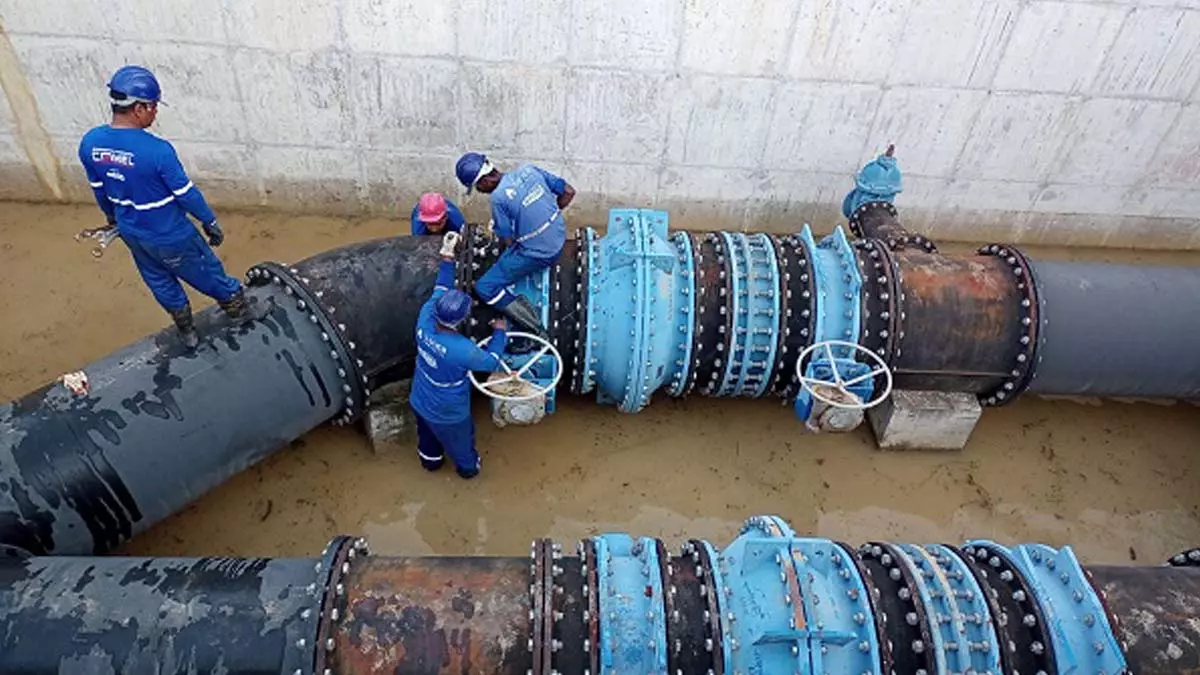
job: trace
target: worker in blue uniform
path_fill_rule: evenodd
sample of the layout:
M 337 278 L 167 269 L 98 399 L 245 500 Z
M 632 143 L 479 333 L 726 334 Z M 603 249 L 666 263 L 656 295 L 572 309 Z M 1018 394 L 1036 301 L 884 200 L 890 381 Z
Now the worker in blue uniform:
M 441 260 L 432 296 L 424 303 L 417 318 L 416 341 L 418 356 L 410 396 L 410 404 L 417 418 L 418 452 L 423 467 L 431 472 L 440 469 L 448 453 L 460 477 L 470 479 L 479 474 L 481 463 L 475 444 L 475 428 L 470 407 L 471 386 L 467 375 L 468 371 L 495 372 L 504 368 L 500 360 L 507 343 L 506 322 L 501 317 L 492 322 L 493 333 L 485 351 L 457 330 L 470 315 L 472 300 L 468 294 L 455 288 L 455 248 L 461 237 L 457 232 L 446 232 L 440 252 Z
M 562 210 L 568 207 L 575 195 L 575 190 L 563 179 L 532 164 L 525 164 L 508 173 L 499 172 L 481 153 L 469 152 L 460 157 L 456 165 L 456 175 L 469 194 L 473 189 L 490 195 L 491 218 L 490 228 L 509 245 L 501 256 L 475 284 L 475 290 L 480 299 L 544 339 L 549 338 L 531 302 L 513 291 L 512 284 L 527 276 L 538 273 L 554 264 L 561 253 L 566 237 L 566 224 Z
M 162 89 L 152 72 L 139 66 L 125 66 L 116 71 L 108 83 L 112 123 L 91 129 L 82 139 L 77 152 L 99 207 L 105 214 L 108 230 L 115 227 L 132 254 L 137 269 L 159 304 L 171 315 L 187 349 L 196 349 L 199 341 L 194 324 L 190 304 L 180 280 L 216 301 L 236 325 L 263 318 L 270 308 L 247 299 L 240 281 L 226 274 L 222 264 L 211 249 L 224 241 L 224 234 L 211 208 L 184 170 L 172 144 L 146 130 L 155 122 Z M 187 216 L 197 219 L 208 238 L 207 244 Z
M 411 213 L 411 234 L 415 236 L 430 234 L 442 234 L 448 229 L 455 232 L 461 232 L 467 223 L 460 209 L 452 201 L 446 200 L 442 194 L 433 192 L 423 193 Z

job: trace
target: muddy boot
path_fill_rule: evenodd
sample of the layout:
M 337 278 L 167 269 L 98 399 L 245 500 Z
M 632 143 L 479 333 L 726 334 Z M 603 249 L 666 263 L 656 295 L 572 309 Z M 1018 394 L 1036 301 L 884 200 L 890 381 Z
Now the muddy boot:
M 550 341 L 550 337 L 546 330 L 541 324 L 538 313 L 528 299 L 519 295 L 510 304 L 503 308 L 496 308 L 502 313 L 517 324 L 518 329 L 523 329 L 540 337 L 546 341 Z
M 244 290 L 240 290 L 228 300 L 219 304 L 221 308 L 230 319 L 233 324 L 237 326 L 264 319 L 271 310 L 266 303 L 257 302 L 257 299 L 247 299 Z
M 186 305 L 181 308 L 169 312 L 180 334 L 181 341 L 189 351 L 195 350 L 200 342 L 195 328 L 190 305 Z

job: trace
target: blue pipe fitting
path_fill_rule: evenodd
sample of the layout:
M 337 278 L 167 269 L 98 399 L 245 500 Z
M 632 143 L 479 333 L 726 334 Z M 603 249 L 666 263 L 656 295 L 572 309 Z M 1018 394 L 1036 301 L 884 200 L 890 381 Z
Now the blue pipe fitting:
M 769 237 L 763 234 L 748 235 L 737 233 L 721 232 L 721 236 L 730 255 L 733 325 L 732 347 L 726 361 L 723 377 L 715 393 L 719 396 L 761 396 L 769 384 L 769 375 L 773 366 L 778 342 L 781 286 L 779 280 L 779 270 L 774 249 Z
M 590 290 L 588 305 L 589 329 L 587 337 L 590 363 L 594 363 L 599 403 L 616 403 L 622 412 L 636 413 L 647 405 L 652 394 L 667 382 L 680 379 L 681 343 L 685 352 L 687 330 L 680 323 L 692 301 L 678 287 L 686 284 L 688 270 L 679 257 L 678 244 L 667 239 L 668 216 L 666 212 L 634 209 L 611 210 L 607 234 L 598 242 L 588 237 Z M 589 377 L 585 384 L 594 384 Z
M 855 342 L 860 334 L 862 279 L 852 247 L 842 228 L 838 228 L 817 245 L 807 225 L 801 232 L 801 240 L 808 249 L 811 258 L 814 262 L 813 269 L 818 296 L 814 343 L 829 340 Z M 853 357 L 852 350 L 844 347 L 834 347 L 835 357 Z
M 675 321 L 677 344 L 671 368 L 671 379 L 667 390 L 669 395 L 676 397 L 682 396 L 686 388 L 691 372 L 692 352 L 697 313 L 696 304 L 697 293 L 695 263 L 691 237 L 685 232 L 677 232 L 670 238 L 676 248 L 680 277 L 675 285 L 675 299 L 676 317 Z
M 946 547 L 933 545 L 922 547 L 909 544 L 901 544 L 896 547 L 915 581 L 919 596 L 929 616 L 933 652 L 939 673 L 987 672 L 1001 673 L 999 641 L 992 624 L 992 618 L 983 590 L 962 559 Z
M 828 672 L 879 675 L 881 671 L 879 644 L 867 587 L 846 551 L 830 540 L 798 538 L 785 521 L 773 515 L 748 519 L 739 537 L 720 553 L 719 573 L 724 585 L 721 608 L 727 672 L 764 673 L 819 673 Z
M 666 562 L 660 559 L 657 540 L 645 537 L 634 538 L 626 534 L 606 534 L 592 538 L 596 559 L 600 614 L 600 668 L 602 674 L 644 673 L 648 675 L 667 675 L 666 621 L 661 566 Z
M 972 546 L 984 546 L 1005 555 L 1010 565 L 1020 571 L 1040 608 L 1049 632 L 1051 644 L 1059 671 L 1066 674 L 1079 673 L 1110 675 L 1127 672 L 1127 661 L 1113 633 L 1105 608 L 1071 548 L 1056 549 L 1040 544 L 1026 544 L 1008 548 L 986 540 L 968 542 Z

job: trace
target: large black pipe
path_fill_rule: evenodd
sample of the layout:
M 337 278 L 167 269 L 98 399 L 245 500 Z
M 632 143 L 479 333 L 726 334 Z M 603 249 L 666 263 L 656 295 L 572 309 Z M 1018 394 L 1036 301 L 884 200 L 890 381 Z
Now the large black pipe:
M 1200 399 L 1200 359 L 1195 358 L 1200 340 L 1200 268 L 1136 266 L 1070 262 L 1032 261 L 1042 318 L 1036 370 L 1028 391 L 1045 394 L 1141 397 L 1185 399 Z
M 145 674 L 328 675 L 471 673 L 523 674 L 529 671 L 581 675 L 597 657 L 596 618 L 647 622 L 640 635 L 659 638 L 649 626 L 656 614 L 626 614 L 628 600 L 598 593 L 597 562 L 590 543 L 584 545 L 584 557 L 564 556 L 546 540 L 536 543 L 530 558 L 376 558 L 368 556 L 364 542 L 340 537 L 318 559 L 185 559 L 46 557 L 0 561 L 0 671 L 8 675 Z M 1141 675 L 1185 675 L 1200 670 L 1200 568 L 1099 566 L 1083 568 L 1090 586 L 1098 593 L 1129 672 Z M 722 671 L 715 659 L 733 627 L 733 613 L 710 612 L 703 586 L 711 583 L 711 560 L 684 552 L 670 555 L 657 543 L 667 597 L 653 596 L 660 613 L 666 607 L 665 638 L 673 674 L 700 675 Z M 912 581 L 888 572 L 894 561 L 864 553 L 854 557 L 872 592 L 881 658 L 898 673 L 939 672 L 926 663 L 929 651 L 910 651 L 909 643 L 934 629 L 941 611 L 902 591 Z M 1004 643 L 1003 665 L 1067 669 L 1086 662 L 1083 654 L 1060 651 L 1051 658 L 1026 658 L 1034 641 L 1054 642 L 1034 616 L 1019 617 L 1046 607 L 1043 588 L 995 572 L 985 559 L 963 558 L 984 588 L 1028 588 L 1032 596 L 1014 601 L 994 594 L 991 618 Z M 1071 607 L 1061 605 L 1054 629 L 1096 637 Z M 778 579 L 768 573 L 749 583 L 766 591 L 754 601 L 772 609 Z M 615 653 L 647 649 L 646 643 L 624 644 L 631 635 L 599 636 Z M 829 670 L 832 675 L 858 675 L 859 671 Z
M 250 296 L 274 306 L 266 321 L 234 329 L 215 307 L 196 314 L 202 345 L 188 354 L 170 328 L 83 367 L 90 387 L 86 394 L 73 394 L 59 381 L 0 407 L 0 547 L 12 554 L 98 554 L 108 551 L 332 417 L 346 423 L 361 413 L 374 375 L 411 366 L 416 308 L 432 289 L 437 241 L 407 237 L 356 244 L 310 258 L 293 266 L 263 265 L 252 269 Z
M 248 272 L 252 296 L 275 305 L 269 320 L 234 330 L 213 308 L 197 315 L 204 342 L 196 354 L 185 354 L 170 328 L 85 367 L 92 389 L 82 396 L 54 383 L 0 408 L 0 550 L 23 554 L 81 554 L 106 552 L 326 420 L 347 424 L 362 412 L 371 387 L 411 372 L 416 311 L 432 290 L 439 238 L 400 237 L 359 243 L 318 255 L 291 266 L 262 263 Z M 894 365 L 899 386 L 978 393 L 988 403 L 1010 402 L 1031 384 L 1037 393 L 1194 398 L 1200 388 L 1200 358 L 1189 347 L 1200 321 L 1193 299 L 1200 290 L 1200 270 L 1033 263 L 1018 251 L 996 246 L 985 249 L 986 257 L 950 258 L 918 251 L 892 250 L 876 239 L 858 253 L 870 282 L 862 288 L 868 313 L 860 339 Z M 714 323 L 696 337 L 690 386 L 709 393 L 722 348 L 732 354 L 729 295 L 721 292 L 730 259 L 704 244 L 697 250 L 700 294 L 712 287 L 697 310 L 697 321 Z M 563 382 L 579 387 L 581 346 L 586 339 L 586 262 L 574 241 L 553 270 L 549 328 L 566 360 Z M 812 294 L 806 299 L 805 270 L 785 268 L 791 313 L 775 389 L 786 393 L 787 357 L 812 341 Z M 460 282 L 467 284 L 496 257 L 500 247 L 473 238 L 463 254 Z M 894 216 L 893 210 L 873 210 L 876 222 Z

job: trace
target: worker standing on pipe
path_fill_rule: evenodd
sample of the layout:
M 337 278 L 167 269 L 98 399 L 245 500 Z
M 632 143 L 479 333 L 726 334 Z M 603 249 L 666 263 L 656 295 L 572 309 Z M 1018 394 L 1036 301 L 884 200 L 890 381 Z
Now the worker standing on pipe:
M 458 328 L 470 315 L 472 300 L 468 294 L 455 288 L 455 248 L 461 237 L 457 232 L 446 232 L 440 252 L 441 259 L 432 297 L 422 306 L 417 319 L 416 340 L 418 355 L 409 403 L 416 414 L 418 435 L 418 453 L 423 467 L 430 471 L 438 471 L 448 453 L 462 479 L 470 479 L 479 474 L 481 463 L 475 445 L 475 424 L 471 416 L 468 371 L 495 372 L 503 368 L 500 358 L 507 343 L 506 324 L 503 318 L 492 322 L 494 330 L 486 351 L 458 332 Z
M 82 139 L 77 152 L 97 202 L 107 218 L 107 229 L 116 228 L 131 252 L 138 271 L 158 302 L 172 317 L 186 347 L 193 350 L 199 345 L 189 301 L 179 279 L 213 299 L 237 325 L 264 318 L 269 308 L 247 300 L 241 282 L 228 275 L 210 247 L 220 246 L 225 236 L 201 192 L 188 177 L 171 143 L 147 131 L 156 119 L 161 90 L 155 76 L 145 68 L 131 65 L 119 68 L 108 83 L 112 123 L 91 129 Z M 209 242 L 205 242 L 188 218 L 189 214 L 200 222 Z
M 447 228 L 454 232 L 461 232 L 466 223 L 465 218 L 458 207 L 439 193 L 429 192 L 423 194 L 413 208 L 410 216 L 412 228 L 411 234 L 415 236 L 430 234 L 441 235 Z
M 456 163 L 456 176 L 470 194 L 473 188 L 491 196 L 491 227 L 509 245 L 501 256 L 475 284 L 476 294 L 485 302 L 544 339 L 550 339 L 530 301 L 512 291 L 511 285 L 524 277 L 541 272 L 555 263 L 561 253 L 566 237 L 566 225 L 562 210 L 568 207 L 575 195 L 575 190 L 563 179 L 531 164 L 522 165 L 515 171 L 506 174 L 499 171 L 481 153 L 467 152 Z

